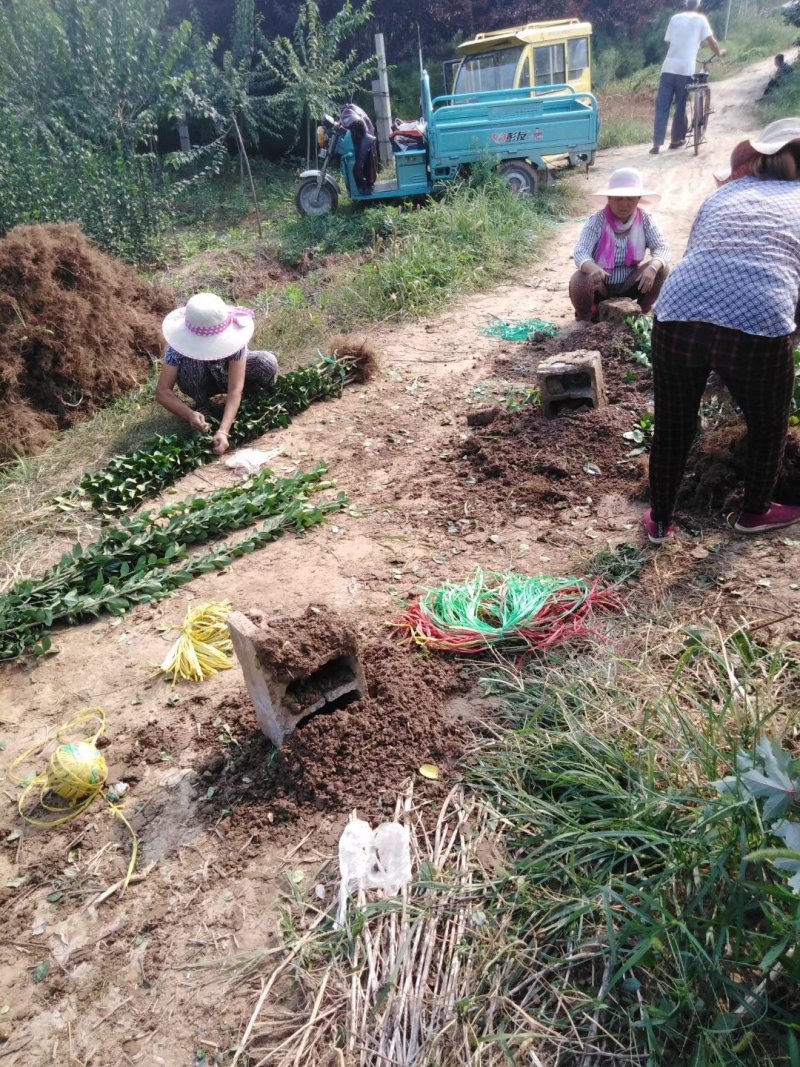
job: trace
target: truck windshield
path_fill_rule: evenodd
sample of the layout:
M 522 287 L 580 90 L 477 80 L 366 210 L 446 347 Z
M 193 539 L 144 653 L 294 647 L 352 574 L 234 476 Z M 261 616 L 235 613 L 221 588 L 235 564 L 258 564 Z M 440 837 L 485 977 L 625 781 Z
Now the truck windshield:
M 455 94 L 498 90 L 514 88 L 515 75 L 523 47 L 519 46 L 496 50 L 467 57 L 459 69 L 454 90 Z

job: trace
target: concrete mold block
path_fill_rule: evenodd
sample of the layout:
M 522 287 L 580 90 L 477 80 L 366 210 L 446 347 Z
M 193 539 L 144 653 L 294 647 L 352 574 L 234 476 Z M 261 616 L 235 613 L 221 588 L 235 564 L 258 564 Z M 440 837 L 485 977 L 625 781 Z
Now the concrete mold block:
M 313 605 L 303 615 L 292 619 L 282 618 L 269 624 L 264 613 L 257 611 L 235 612 L 230 615 L 228 624 L 235 652 L 262 731 L 277 747 L 306 719 L 313 715 L 333 712 L 367 695 L 367 688 L 356 636 L 349 626 L 337 615 L 323 606 Z
M 577 350 L 550 357 L 540 362 L 536 372 L 543 414 L 550 418 L 586 407 L 602 407 L 607 406 L 601 358 L 599 351 Z

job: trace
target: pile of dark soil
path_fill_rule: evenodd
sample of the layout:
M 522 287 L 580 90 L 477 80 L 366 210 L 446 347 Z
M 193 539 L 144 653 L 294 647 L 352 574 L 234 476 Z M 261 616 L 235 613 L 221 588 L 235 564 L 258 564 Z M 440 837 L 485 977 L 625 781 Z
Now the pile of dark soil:
M 741 502 L 747 451 L 747 435 L 743 419 L 734 417 L 731 421 L 707 433 L 697 440 L 690 454 L 678 501 L 679 508 L 691 513 L 715 513 L 735 509 Z M 774 495 L 776 500 L 785 503 L 800 504 L 800 427 L 791 427 L 789 432 L 782 470 Z
M 388 643 L 373 643 L 362 649 L 362 660 L 368 685 L 368 696 L 338 711 L 313 716 L 300 725 L 278 750 L 260 733 L 246 692 L 234 695 L 218 710 L 221 715 L 253 731 L 248 740 L 228 756 L 217 750 L 207 761 L 201 773 L 201 786 L 217 789 L 209 805 L 211 817 L 219 817 L 220 809 L 232 811 L 237 829 L 295 822 L 316 814 L 341 814 L 356 809 L 362 818 L 382 820 L 392 814 L 399 790 L 423 763 L 433 763 L 442 770 L 443 779 L 466 750 L 470 735 L 464 724 L 446 710 L 447 698 L 468 688 L 460 665 Z M 437 796 L 449 788 L 445 781 L 433 782 L 417 777 L 417 794 Z M 293 632 L 290 638 L 296 649 L 302 646 Z
M 550 419 L 543 417 L 538 407 L 530 407 L 513 414 L 499 408 L 483 426 L 479 417 L 469 419 L 475 431 L 465 444 L 455 441 L 447 463 L 450 469 L 457 465 L 459 479 L 476 478 L 482 492 L 500 502 L 513 496 L 530 504 L 580 503 L 598 492 L 618 492 L 631 496 L 640 493 L 647 457 L 627 455 L 636 447 L 622 435 L 631 430 L 649 406 L 650 372 L 630 361 L 632 334 L 627 326 L 601 322 L 560 336 L 521 346 L 510 356 L 504 355 L 494 362 L 496 374 L 533 383 L 538 362 L 552 355 L 575 349 L 597 350 L 601 353 L 609 407 Z
M 474 477 L 483 495 L 500 502 L 514 498 L 530 504 L 583 503 L 586 497 L 602 493 L 617 492 L 631 496 L 638 494 L 646 467 L 646 456 L 628 456 L 635 446 L 622 435 L 633 428 L 643 409 L 637 405 L 617 405 L 547 420 L 537 408 L 514 414 L 503 413 L 488 426 L 477 431 L 459 450 L 449 464 L 458 468 L 458 479 Z
M 161 349 L 160 321 L 175 303 L 169 290 L 150 287 L 130 266 L 97 250 L 76 225 L 17 226 L 0 243 L 0 457 L 41 450 L 58 431 L 83 420 L 146 378 Z
M 546 357 L 577 348 L 601 351 L 609 407 L 547 420 L 535 406 L 513 414 L 498 408 L 472 414 L 468 421 L 474 431 L 465 444 L 456 441 L 446 462 L 451 470 L 456 464 L 460 481 L 475 479 L 482 491 L 500 502 L 513 496 L 531 505 L 581 502 L 598 492 L 617 492 L 636 500 L 648 500 L 647 455 L 629 456 L 635 445 L 623 436 L 651 406 L 652 380 L 650 372 L 631 361 L 632 335 L 627 326 L 602 322 L 505 353 L 495 361 L 496 374 L 533 384 L 538 363 Z M 722 514 L 740 504 L 746 458 L 746 430 L 742 419 L 734 416 L 699 437 L 692 448 L 678 502 L 679 509 L 694 515 Z M 789 503 L 800 503 L 800 428 L 791 428 L 775 499 Z M 437 480 L 443 492 L 452 475 Z

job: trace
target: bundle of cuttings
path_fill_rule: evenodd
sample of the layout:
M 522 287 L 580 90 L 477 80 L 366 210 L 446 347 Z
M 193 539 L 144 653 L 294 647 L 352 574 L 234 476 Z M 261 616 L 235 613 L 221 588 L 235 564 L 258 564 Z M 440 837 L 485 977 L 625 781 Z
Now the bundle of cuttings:
M 42 828 L 60 826 L 84 812 L 104 791 L 108 774 L 107 762 L 96 744 L 105 731 L 106 719 L 103 709 L 90 708 L 83 711 L 17 757 L 11 765 L 10 778 L 22 788 L 17 802 L 20 815 L 27 823 Z M 122 889 L 126 888 L 135 868 L 138 846 L 136 834 L 116 801 L 116 794 L 107 793 L 106 797 L 115 816 L 121 819 L 132 837 L 132 852 Z M 27 764 L 54 742 L 58 742 L 50 753 L 47 769 L 37 774 L 34 769 L 21 776 L 17 769 Z M 96 727 L 91 735 L 76 739 L 74 734 L 89 723 L 94 723 Z
M 232 668 L 231 655 L 233 648 L 227 623 L 231 610 L 230 601 L 205 603 L 188 611 L 179 637 L 170 649 L 160 667 L 161 672 L 172 675 L 173 686 L 180 679 L 192 681 L 203 681 L 221 671 Z
M 394 630 L 407 640 L 433 650 L 475 654 L 497 649 L 505 653 L 523 654 L 592 635 L 592 619 L 599 613 L 620 610 L 621 605 L 614 591 L 593 580 L 576 577 L 530 576 L 513 573 L 486 573 L 479 569 L 468 581 L 430 589 L 397 620 Z
M 494 322 L 484 329 L 484 334 L 493 338 L 522 343 L 541 340 L 555 336 L 557 329 L 556 324 L 536 318 L 516 321 L 496 318 Z

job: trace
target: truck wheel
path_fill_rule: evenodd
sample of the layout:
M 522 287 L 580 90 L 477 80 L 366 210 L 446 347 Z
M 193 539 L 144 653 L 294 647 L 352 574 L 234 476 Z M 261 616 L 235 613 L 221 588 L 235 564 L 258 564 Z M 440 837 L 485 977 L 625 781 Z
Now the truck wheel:
M 334 186 L 328 182 L 324 183 L 318 192 L 316 178 L 306 178 L 301 181 L 296 188 L 294 200 L 296 208 L 302 216 L 319 216 L 336 213 L 338 205 L 338 193 Z
M 524 160 L 511 160 L 503 163 L 499 169 L 499 174 L 511 190 L 521 195 L 534 196 L 538 195 L 540 182 L 540 175 L 536 168 Z

